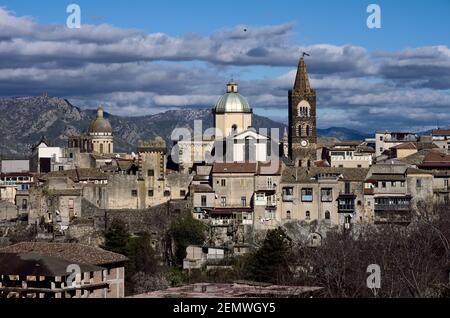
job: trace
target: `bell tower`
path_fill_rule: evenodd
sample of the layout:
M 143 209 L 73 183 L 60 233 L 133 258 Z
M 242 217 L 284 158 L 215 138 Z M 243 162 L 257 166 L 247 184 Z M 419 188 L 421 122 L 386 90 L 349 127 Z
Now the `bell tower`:
M 317 159 L 316 150 L 317 145 L 316 122 L 316 93 L 314 89 L 310 87 L 309 79 L 304 58 L 308 54 L 304 53 L 300 60 L 298 66 L 296 77 L 293 89 L 289 90 L 288 96 L 289 102 L 289 157 L 292 159 L 296 166 L 311 167 Z

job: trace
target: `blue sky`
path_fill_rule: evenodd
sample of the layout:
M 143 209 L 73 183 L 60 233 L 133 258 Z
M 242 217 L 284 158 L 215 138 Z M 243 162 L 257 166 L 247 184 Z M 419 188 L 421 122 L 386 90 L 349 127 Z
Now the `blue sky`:
M 450 19 L 450 0 L 422 1 L 281 1 L 266 0 L 190 1 L 38 1 L 12 0 L 0 2 L 5 26 L 0 19 L 0 55 L 3 59 L 4 78 L 0 77 L 0 95 L 36 94 L 45 88 L 50 94 L 69 98 L 83 107 L 94 107 L 97 102 L 104 102 L 108 111 L 123 115 L 135 115 L 153 113 L 174 107 L 209 107 L 223 90 L 226 80 L 232 77 L 239 81 L 242 95 L 247 96 L 255 111 L 282 121 L 286 120 L 287 90 L 292 84 L 297 58 L 303 49 L 311 53 L 308 63 L 313 85 L 317 88 L 319 103 L 319 127 L 344 126 L 366 131 L 375 127 L 420 130 L 432 127 L 438 120 L 450 124 L 450 65 L 449 41 Z M 82 30 L 77 33 L 64 31 L 67 14 L 64 9 L 71 3 L 79 4 L 82 11 Z M 366 8 L 371 2 L 381 6 L 382 29 L 368 29 Z M 66 76 L 61 80 L 54 80 L 53 72 Z M 242 39 L 243 27 L 249 29 Z M 398 118 L 386 120 L 388 114 Z
M 106 23 L 125 28 L 136 28 L 151 32 L 163 32 L 173 35 L 180 35 L 191 32 L 208 34 L 212 31 L 237 25 L 256 25 L 279 24 L 294 22 L 294 40 L 308 44 L 320 43 L 347 44 L 360 45 L 372 50 L 395 50 L 403 48 L 449 43 L 450 37 L 446 31 L 450 30 L 450 0 L 418 1 L 405 0 L 373 1 L 348 0 L 344 1 L 328 0 L 315 1 L 293 0 L 289 1 L 271 0 L 238 0 L 218 1 L 204 0 L 182 1 L 157 1 L 139 0 L 125 1 L 93 0 L 64 1 L 2 0 L 0 4 L 14 11 L 19 15 L 30 15 L 41 23 L 49 23 L 64 24 L 67 16 L 65 9 L 68 4 L 75 3 L 80 5 L 84 22 L 92 24 Z M 368 14 L 365 9 L 372 3 L 380 5 L 382 12 L 382 30 L 369 30 L 365 24 Z

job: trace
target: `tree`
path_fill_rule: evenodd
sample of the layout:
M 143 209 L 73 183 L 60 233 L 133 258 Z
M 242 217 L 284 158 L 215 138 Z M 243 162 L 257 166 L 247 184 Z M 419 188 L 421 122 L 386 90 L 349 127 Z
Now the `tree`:
M 122 221 L 118 219 L 114 219 L 108 229 L 105 233 L 105 243 L 103 247 L 107 250 L 127 256 L 129 256 L 128 246 L 131 236 L 129 232 L 126 224 Z
M 268 231 L 262 246 L 254 255 L 249 262 L 250 266 L 249 273 L 251 279 L 256 281 L 276 283 L 279 279 L 280 276 L 284 275 L 288 269 L 287 257 L 290 249 L 291 241 L 282 228 L 277 229 Z
M 193 219 L 191 215 L 189 215 L 178 219 L 172 222 L 170 229 L 170 234 L 175 243 L 175 258 L 178 265 L 182 265 L 183 260 L 186 256 L 186 248 L 190 245 L 201 245 L 205 242 L 206 236 L 207 226 L 203 222 Z

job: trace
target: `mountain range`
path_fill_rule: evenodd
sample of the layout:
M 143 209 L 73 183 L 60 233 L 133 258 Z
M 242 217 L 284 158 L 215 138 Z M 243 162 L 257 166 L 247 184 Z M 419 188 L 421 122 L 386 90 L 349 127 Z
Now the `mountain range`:
M 95 110 L 82 109 L 73 105 L 67 100 L 62 98 L 45 96 L 36 96 L 34 97 L 8 97 L 0 98 L 0 156 L 5 157 L 19 157 L 29 155 L 32 145 L 36 143 L 44 136 L 48 142 L 56 146 L 63 146 L 67 144 L 67 136 L 85 132 L 91 120 L 97 115 Z M 174 143 L 169 139 L 175 127 L 188 127 L 193 130 L 194 120 L 202 120 L 204 129 L 214 126 L 211 109 L 185 109 L 169 110 L 165 112 L 152 115 L 129 117 L 118 116 L 105 113 L 105 118 L 109 119 L 114 131 L 114 147 L 116 152 L 129 152 L 134 151 L 139 140 L 151 139 L 157 136 L 163 137 L 169 147 Z M 325 129 L 318 129 L 319 137 L 335 138 L 349 140 L 360 140 L 369 136 L 356 130 L 339 127 L 332 127 Z M 287 126 L 263 116 L 253 115 L 253 125 L 257 130 L 261 128 L 278 128 L 282 135 Z

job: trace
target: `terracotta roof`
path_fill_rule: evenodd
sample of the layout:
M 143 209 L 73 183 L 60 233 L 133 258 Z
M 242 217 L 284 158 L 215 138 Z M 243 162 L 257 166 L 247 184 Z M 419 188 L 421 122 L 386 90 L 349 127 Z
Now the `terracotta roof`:
M 407 175 L 425 174 L 429 174 L 432 175 L 432 172 L 425 170 L 414 168 L 411 167 L 407 169 Z
M 432 135 L 443 136 L 450 136 L 450 129 L 435 129 L 437 130 L 432 130 Z
M 257 164 L 255 163 L 215 163 L 213 166 L 212 173 L 256 173 L 257 169 Z
M 430 152 L 426 154 L 420 166 L 425 167 L 450 167 L 450 155 L 435 151 L 430 151 Z
M 26 252 L 22 253 L 0 253 L 0 273 L 4 275 L 36 276 L 48 276 L 46 277 L 67 276 L 71 273 L 67 271 L 68 266 L 73 264 L 73 262 L 58 257 L 54 257 L 32 252 Z M 98 266 L 80 263 L 76 264 L 80 266 L 81 272 L 91 272 L 103 270 L 103 268 Z
M 323 160 L 317 160 L 319 161 L 315 161 L 314 164 L 317 167 L 328 167 L 330 166 L 328 162 L 329 161 Z
M 88 264 L 100 266 L 102 265 L 123 262 L 128 259 L 123 255 L 104 250 L 100 248 L 80 244 L 70 243 L 55 243 L 33 242 L 22 242 L 0 249 L 0 252 L 9 253 L 22 253 L 33 252 L 52 257 L 62 258 L 63 259 L 71 262 Z

